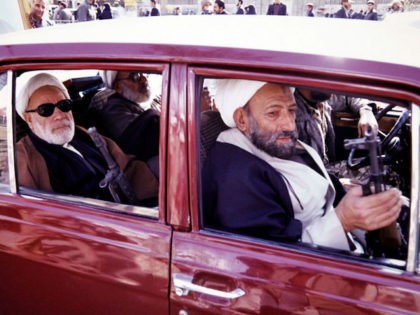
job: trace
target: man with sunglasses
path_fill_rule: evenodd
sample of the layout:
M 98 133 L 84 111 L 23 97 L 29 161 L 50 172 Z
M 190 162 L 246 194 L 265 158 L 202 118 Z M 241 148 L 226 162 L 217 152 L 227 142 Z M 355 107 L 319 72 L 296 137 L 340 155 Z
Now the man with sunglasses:
M 99 187 L 99 183 L 105 176 L 109 166 L 85 130 L 75 125 L 72 113 L 72 102 L 65 86 L 55 77 L 46 73 L 40 73 L 29 79 L 22 87 L 16 101 L 16 110 L 29 126 L 30 132 L 17 143 L 17 153 L 19 185 L 29 188 L 64 194 L 75 195 L 105 200 L 114 201 L 108 189 Z M 124 154 L 118 146 L 111 139 L 104 138 L 108 150 L 126 176 L 135 192 L 138 199 L 149 205 L 151 200 L 156 200 L 158 192 L 158 181 L 146 164 Z
M 151 99 L 151 91 L 147 76 L 141 72 L 137 71 L 121 71 L 105 70 L 101 74 L 107 89 L 99 92 L 94 96 L 89 107 L 90 116 L 94 119 L 95 126 L 104 135 L 117 142 L 124 152 L 135 155 L 139 159 L 147 162 L 152 159 L 155 160 L 158 155 L 159 143 L 160 112 L 154 108 L 148 108 L 142 106 Z

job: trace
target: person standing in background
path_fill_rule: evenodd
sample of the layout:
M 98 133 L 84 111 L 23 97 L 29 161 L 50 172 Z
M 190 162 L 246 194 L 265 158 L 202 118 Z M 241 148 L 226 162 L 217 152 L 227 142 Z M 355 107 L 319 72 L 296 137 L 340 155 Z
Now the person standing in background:
M 95 3 L 95 0 L 85 0 L 84 2 L 79 5 L 77 12 L 77 21 L 81 22 L 94 20 L 96 17 L 96 13 L 92 10 L 91 6 Z
M 53 22 L 47 19 L 43 19 L 43 17 L 45 9 L 45 1 L 43 0 L 31 0 L 30 3 L 30 11 L 28 19 L 30 24 L 32 28 L 38 28 L 43 27 L 50 26 L 54 25 Z
M 267 13 L 267 15 L 287 15 L 287 8 L 285 4 L 281 3 L 281 0 L 274 0 L 274 3 L 269 5 Z
M 151 11 L 150 16 L 160 16 L 160 14 L 159 10 L 156 6 L 156 0 L 151 0 L 150 3 L 151 7 Z
M 244 0 L 236 0 L 235 4 L 237 8 L 236 14 L 243 15 L 245 13 L 243 7 L 242 9 L 243 1 Z

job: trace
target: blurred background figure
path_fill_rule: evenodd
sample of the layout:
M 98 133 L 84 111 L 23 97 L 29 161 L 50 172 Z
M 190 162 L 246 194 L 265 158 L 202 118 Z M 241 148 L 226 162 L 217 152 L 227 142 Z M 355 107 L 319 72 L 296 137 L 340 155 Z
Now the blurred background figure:
M 151 9 L 150 16 L 160 16 L 160 12 L 158 8 L 156 6 L 156 0 L 151 0 L 150 3 Z
M 30 0 L 29 4 L 30 4 L 29 22 L 33 29 L 34 28 L 38 28 L 42 27 L 51 26 L 53 25 L 53 22 L 47 19 L 43 18 L 44 13 L 45 9 L 45 1 L 43 0 Z
M 367 10 L 364 17 L 365 20 L 378 20 L 378 16 L 376 11 L 374 8 L 375 4 L 374 0 L 368 0 L 367 5 Z
M 310 17 L 314 17 L 313 8 L 314 8 L 314 4 L 310 2 L 311 3 L 307 3 L 306 6 L 306 16 Z
M 285 4 L 281 3 L 281 0 L 274 0 L 274 3 L 269 5 L 267 12 L 267 15 L 287 15 L 287 8 Z
M 244 9 L 242 8 L 243 2 L 243 0 L 236 0 L 235 3 L 235 4 L 237 8 L 236 14 L 243 15 L 244 13 Z
M 245 9 L 245 14 L 250 15 L 256 15 L 256 11 L 254 5 L 251 4 L 251 5 L 246 6 Z
M 388 13 L 386 14 L 401 13 L 403 12 L 403 9 L 402 4 L 400 0 L 395 0 L 391 2 L 388 9 Z
M 214 14 L 219 15 L 224 15 L 228 13 L 225 10 L 225 2 L 222 0 L 215 0 L 213 8 Z
M 94 8 L 92 8 L 92 6 L 95 2 L 95 0 L 86 0 L 82 3 L 81 3 L 77 10 L 77 21 L 81 22 L 95 20 L 96 18 L 96 12 Z
M 182 12 L 180 7 L 176 7 L 174 13 L 174 15 L 182 15 Z
M 102 20 L 105 19 L 110 19 L 114 18 L 112 16 L 111 8 L 109 3 L 105 3 L 104 6 L 104 8 L 100 15 L 99 14 L 98 19 Z
M 65 10 L 67 7 L 67 3 L 63 1 L 59 1 L 58 3 L 58 7 L 55 9 L 53 19 L 55 20 L 53 21 L 64 23 L 71 21 L 71 17 L 70 13 Z
M 201 11 L 201 15 L 208 15 L 212 13 L 210 9 L 212 4 L 210 1 L 206 0 L 202 0 L 201 2 L 201 6 L 202 10 Z

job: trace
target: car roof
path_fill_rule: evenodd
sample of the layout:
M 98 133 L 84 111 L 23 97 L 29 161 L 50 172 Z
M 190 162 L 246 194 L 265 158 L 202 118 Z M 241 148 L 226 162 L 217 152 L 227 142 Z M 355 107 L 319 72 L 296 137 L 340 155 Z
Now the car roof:
M 220 47 L 298 53 L 384 62 L 393 64 L 420 67 L 420 59 L 417 54 L 420 49 L 420 29 L 409 25 L 396 25 L 392 23 L 359 20 L 295 17 L 249 16 L 226 15 L 228 16 L 167 16 L 144 18 L 125 18 L 103 21 L 96 21 L 57 26 L 40 29 L 22 31 L 0 35 L 0 45 L 5 46 L 53 43 L 131 43 Z

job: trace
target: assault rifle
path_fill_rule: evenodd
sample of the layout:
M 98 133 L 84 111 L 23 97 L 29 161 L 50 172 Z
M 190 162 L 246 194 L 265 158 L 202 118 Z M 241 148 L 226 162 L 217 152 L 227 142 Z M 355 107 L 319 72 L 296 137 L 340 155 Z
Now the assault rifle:
M 374 136 L 371 126 L 369 126 L 365 133 L 363 138 L 353 139 L 348 139 L 344 140 L 344 148 L 353 150 L 349 157 L 348 165 L 351 165 L 353 154 L 356 149 L 365 150 L 369 151 L 370 173 L 370 177 L 362 186 L 364 196 L 368 195 L 386 190 L 385 181 L 385 173 L 383 167 L 383 159 L 379 137 Z M 383 257 L 394 256 L 400 247 L 401 245 L 401 236 L 396 221 L 387 226 L 377 230 L 367 232 L 366 237 L 367 251 L 369 255 L 376 257 Z
M 107 188 L 115 202 L 120 203 L 127 203 L 133 205 L 138 205 L 139 201 L 136 196 L 133 190 L 121 169 L 114 159 L 110 154 L 107 148 L 105 141 L 102 136 L 98 133 L 95 127 L 88 128 L 88 132 L 94 143 L 104 158 L 107 164 L 108 168 L 107 172 L 104 178 L 99 182 L 99 187 L 103 189 Z

